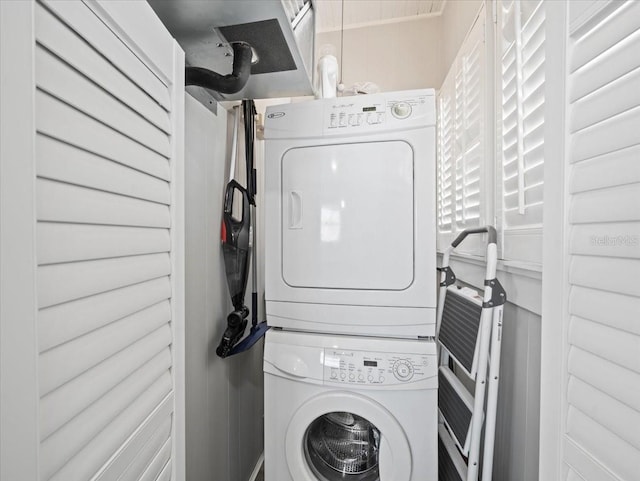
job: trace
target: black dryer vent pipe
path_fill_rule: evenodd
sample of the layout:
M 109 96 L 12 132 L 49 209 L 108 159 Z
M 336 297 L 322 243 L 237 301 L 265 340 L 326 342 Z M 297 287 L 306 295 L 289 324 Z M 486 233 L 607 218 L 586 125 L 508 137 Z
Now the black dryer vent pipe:
M 235 42 L 231 44 L 233 49 L 233 62 L 232 73 L 227 75 L 222 75 L 208 69 L 197 67 L 186 67 L 185 74 L 185 85 L 195 85 L 226 94 L 233 94 L 238 92 L 244 88 L 250 76 L 252 52 L 251 47 L 247 42 Z

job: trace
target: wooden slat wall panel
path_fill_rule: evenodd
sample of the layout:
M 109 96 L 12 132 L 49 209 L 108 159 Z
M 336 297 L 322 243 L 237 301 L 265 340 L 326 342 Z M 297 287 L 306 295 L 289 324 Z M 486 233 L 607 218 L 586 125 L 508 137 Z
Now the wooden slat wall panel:
M 43 179 L 39 179 L 37 183 L 37 192 L 39 196 L 37 207 L 38 221 L 120 225 L 169 228 L 170 224 L 170 211 L 168 206 L 156 203 L 96 190 Z
M 71 458 L 82 449 L 84 445 L 109 426 L 116 416 L 130 405 L 162 375 L 166 380 L 170 363 L 170 358 L 159 358 L 154 362 L 150 362 L 144 365 L 77 415 L 48 437 L 41 441 L 41 453 L 44 459 L 54 459 L 59 463 Z M 57 463 L 52 469 L 60 467 Z
M 119 481 L 138 481 L 148 466 L 149 460 L 154 458 L 166 441 L 167 438 L 160 433 L 157 433 L 142 449 L 139 454 L 126 469 L 118 480 Z
M 96 4 L 74 1 L 41 2 L 35 4 L 36 136 L 37 275 L 40 412 L 40 480 L 83 481 L 96 478 L 118 480 L 135 471 L 139 477 L 154 461 L 159 464 L 153 476 L 166 476 L 172 452 L 173 385 L 172 273 L 173 257 L 172 211 L 175 202 L 172 180 L 175 147 L 172 133 L 174 93 L 165 70 L 159 71 L 125 32 L 119 30 L 110 14 Z M 174 65 L 174 51 L 161 58 L 154 54 L 163 66 Z M 149 6 L 134 9 L 153 15 Z M 124 3 L 109 8 L 127 8 Z M 168 35 L 161 42 L 173 42 Z M 162 458 L 156 456 L 163 445 Z
M 130 442 L 126 443 L 126 448 L 121 451 L 108 465 L 104 471 L 96 479 L 96 481 L 125 481 L 128 479 L 138 479 L 142 469 L 139 465 L 143 462 L 148 462 L 169 437 L 171 429 L 171 420 L 166 418 L 166 413 L 161 411 L 145 422 L 144 427 L 131 438 Z M 162 420 L 162 424 L 158 427 L 156 419 Z
M 155 279 L 69 302 L 40 310 L 38 320 L 39 344 L 40 353 L 57 345 L 62 344 L 79 336 L 158 303 L 171 297 L 171 287 L 168 277 L 160 277 Z
M 583 256 L 574 256 L 572 258 L 569 273 L 569 280 L 572 285 L 585 287 L 610 292 L 617 292 L 631 296 L 640 296 L 640 283 L 637 282 L 637 273 L 640 272 L 640 261 L 635 259 L 630 259 L 607 257 Z
M 170 343 L 170 339 L 165 330 L 158 330 L 150 335 L 146 336 L 65 384 L 42 398 L 40 409 L 41 438 L 45 439 L 64 424 L 80 413 L 86 406 L 90 405 L 126 378 L 138 367 L 153 359 L 158 358 L 156 364 L 161 365 L 165 363 L 168 367 L 171 362 L 171 354 L 167 348 Z
M 571 193 L 585 192 L 585 191 L 636 183 L 640 182 L 640 165 L 637 161 L 640 156 L 640 145 L 636 145 L 631 147 L 614 151 L 576 164 L 572 170 L 571 189 Z
M 100 19 L 89 9 L 84 6 L 72 1 L 52 1 L 46 0 L 45 4 L 48 9 L 63 19 L 67 26 L 75 31 L 77 35 L 102 55 L 119 70 L 124 73 L 141 89 L 168 111 L 171 104 L 169 91 L 166 85 L 144 65 L 124 43 L 113 34 L 104 22 Z
M 582 381 L 574 377 L 569 381 L 568 398 L 569 402 L 601 425 L 608 426 L 623 440 L 637 449 L 640 449 L 640 432 L 637 428 L 640 423 L 640 413 L 634 409 L 618 401 L 612 397 Z
M 169 439 L 165 443 L 157 453 L 145 471 L 140 477 L 140 481 L 155 481 L 163 470 L 163 469 L 167 464 L 169 460 L 171 449 L 171 443 Z
M 571 222 L 576 224 L 583 223 L 614 222 L 635 221 L 640 219 L 640 209 L 637 203 L 640 193 L 640 184 L 636 183 L 625 185 L 612 187 L 605 189 L 590 191 L 582 193 L 577 193 L 572 196 L 571 217 Z
M 172 473 L 172 459 L 169 459 L 166 464 L 162 471 L 157 478 L 157 481 L 168 481 L 171 479 Z
M 595 460 L 605 466 L 614 466 L 617 479 L 624 480 L 633 480 L 640 468 L 640 452 L 613 433 L 573 406 L 569 406 L 567 423 L 567 434 Z
M 38 261 L 39 265 L 102 259 L 118 257 L 166 252 L 170 251 L 170 239 L 168 229 L 163 229 L 77 224 L 46 222 L 40 222 L 37 228 L 38 250 Z
M 169 330 L 167 323 L 169 315 L 168 306 L 168 300 L 122 319 L 90 333 L 41 354 L 39 370 L 43 381 L 40 385 L 41 397 L 94 366 L 100 363 L 139 340 L 154 333 L 163 340 Z
M 100 469 L 109 458 L 129 437 L 135 430 L 162 401 L 171 391 L 172 385 L 171 374 L 168 371 L 112 421 L 109 425 L 79 451 L 73 458 L 50 478 L 54 481 L 67 481 L 73 479 L 84 480 L 88 479 Z
M 637 316 L 640 311 L 640 297 L 625 295 L 615 292 L 609 292 L 580 287 L 574 285 L 569 298 L 570 310 L 574 315 L 619 329 L 634 333 L 640 335 L 640 323 L 637 322 Z M 612 317 L 610 306 L 616 306 L 616 315 Z
M 38 132 L 57 139 L 101 156 L 132 167 L 164 180 L 169 180 L 169 164 L 166 158 L 81 112 L 38 89 L 36 93 L 36 125 Z
M 104 90 L 63 62 L 48 51 L 38 46 L 35 55 L 36 67 L 47 72 L 47 76 L 42 76 L 37 87 L 53 95 L 60 100 L 68 104 L 126 136 L 168 158 L 170 154 L 170 142 L 165 132 L 156 127 L 130 108 L 112 96 Z
M 604 468 L 594 460 L 579 446 L 571 439 L 567 443 L 565 462 L 570 468 L 570 472 L 573 472 L 578 481 L 586 480 L 591 481 L 620 481 L 619 478 Z
M 637 132 L 633 129 L 625 126 L 640 125 L 640 106 L 632 109 L 624 111 L 608 118 L 599 123 L 579 131 L 572 136 L 572 156 L 574 161 L 584 160 L 592 157 L 635 145 L 637 142 Z M 639 40 L 636 51 L 640 51 L 640 42 Z
M 39 299 L 39 307 L 43 308 L 73 300 L 169 275 L 170 271 L 170 259 L 167 253 L 136 256 L 129 258 L 119 258 L 90 261 L 78 263 L 58 264 L 43 266 L 39 268 L 38 289 L 40 294 Z
M 636 259 L 640 259 L 640 242 L 634 239 L 640 239 L 640 224 L 629 223 L 625 222 L 612 222 L 607 224 L 583 225 L 577 225 L 572 229 L 571 236 L 571 253 L 578 255 L 591 255 L 613 257 L 619 257 Z
M 170 124 L 169 115 L 155 100 L 150 97 L 123 73 L 84 40 L 67 27 L 45 8 L 37 5 L 35 19 L 38 43 L 48 49 L 91 80 L 153 123 L 166 132 L 170 134 Z M 60 4 L 74 2 L 53 2 L 50 6 L 56 6 Z M 76 5 L 73 9 L 87 7 Z
M 566 480 L 569 481 L 584 481 L 584 478 L 580 476 L 571 469 L 569 469 Z
M 640 83 L 640 67 L 614 81 L 604 87 L 581 99 L 574 104 L 571 114 L 571 126 L 577 131 L 605 120 L 619 112 L 623 112 L 640 104 L 640 91 L 637 87 Z
M 570 34 L 569 121 L 569 149 L 568 164 L 570 197 L 568 207 L 569 237 L 569 301 L 566 321 L 568 330 L 567 344 L 566 409 L 567 414 L 564 437 L 564 461 L 576 475 L 589 480 L 635 480 L 640 470 L 640 395 L 640 325 L 637 321 L 640 310 L 640 177 L 638 126 L 640 122 L 640 98 L 637 87 L 640 69 L 640 19 L 638 2 L 595 3 L 587 19 Z M 570 11 L 581 6 L 570 4 Z
M 630 35 L 637 30 L 637 24 L 636 20 L 640 15 L 640 4 L 637 2 L 629 2 L 614 14 L 610 20 L 599 25 L 595 32 L 590 35 L 576 41 L 571 57 L 571 71 L 573 72 L 609 49 L 612 43 L 617 43 Z
M 130 167 L 99 156 L 43 135 L 36 137 L 37 173 L 39 177 L 87 187 L 94 189 L 169 205 L 171 201 L 169 194 L 169 184 L 165 181 L 152 176 Z
M 640 373 L 640 359 L 638 355 L 640 347 L 640 337 L 625 331 L 614 329 L 602 324 L 575 317 L 573 317 L 570 325 L 569 340 L 572 345 L 592 353 L 604 359 L 615 363 L 627 369 Z
M 628 389 L 628 386 L 639 385 L 640 381 L 640 374 L 609 361 L 576 347 L 572 347 L 569 357 L 569 373 L 600 391 L 607 394 L 618 401 L 640 412 L 640 391 Z
M 583 65 L 577 65 L 577 69 L 573 74 L 573 84 L 571 94 L 571 102 L 575 101 L 618 79 L 636 68 L 637 52 L 640 45 L 640 30 L 636 31 L 620 40 L 618 36 L 604 37 L 607 44 L 602 47 L 608 49 L 590 62 Z M 617 23 L 612 20 L 611 25 Z

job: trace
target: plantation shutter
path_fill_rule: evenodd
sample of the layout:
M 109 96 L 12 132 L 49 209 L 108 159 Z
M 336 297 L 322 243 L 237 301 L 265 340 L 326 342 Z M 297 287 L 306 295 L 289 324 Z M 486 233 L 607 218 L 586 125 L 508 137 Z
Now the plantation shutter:
M 544 136 L 545 40 L 545 10 L 543 1 L 500 0 L 498 12 L 498 49 L 500 76 L 499 90 L 498 155 L 502 180 L 502 207 L 503 259 L 542 263 L 542 224 L 544 161 Z
M 453 167 L 453 86 L 451 73 L 448 75 L 439 92 L 437 100 L 438 114 L 438 151 L 437 174 L 437 221 L 439 250 L 444 249 L 449 238 L 444 236 L 445 244 L 442 246 L 443 235 L 453 232 L 453 190 L 454 186 Z
M 39 474 L 41 480 L 167 480 L 172 478 L 172 454 L 174 447 L 175 332 L 180 320 L 180 275 L 174 271 L 178 259 L 179 233 L 174 226 L 178 208 L 176 164 L 180 156 L 177 145 L 182 94 L 182 57 L 173 51 L 175 44 L 165 29 L 154 41 L 169 48 L 159 62 L 171 66 L 165 79 L 154 72 L 155 66 L 109 26 L 114 20 L 107 13 L 121 7 L 132 18 L 138 12 L 153 15 L 147 4 L 113 4 L 102 9 L 98 3 L 52 1 L 35 5 L 36 138 L 37 272 L 40 420 Z
M 486 152 L 485 129 L 486 95 L 485 11 L 483 7 L 480 13 L 464 42 L 444 82 L 438 96 L 438 115 L 439 123 L 437 175 L 438 181 L 438 249 L 443 250 L 458 233 L 467 228 L 476 227 L 486 222 L 487 217 L 485 156 Z M 481 244 L 474 245 L 475 239 L 471 240 L 459 249 L 481 254 Z
M 637 317 L 640 312 L 640 139 L 638 132 L 640 116 L 640 3 L 635 1 L 569 4 L 570 24 L 568 52 L 569 69 L 568 88 L 568 160 L 569 198 L 568 202 L 569 242 L 569 293 L 565 355 L 568 362 L 564 397 L 566 414 L 563 456 L 568 480 L 637 480 L 640 471 L 640 324 Z

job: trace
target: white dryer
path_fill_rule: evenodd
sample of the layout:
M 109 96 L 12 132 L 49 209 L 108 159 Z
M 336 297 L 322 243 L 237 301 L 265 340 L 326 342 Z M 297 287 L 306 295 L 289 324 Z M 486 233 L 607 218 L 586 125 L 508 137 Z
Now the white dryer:
M 433 90 L 408 91 L 311 101 L 268 107 L 265 122 L 265 164 L 266 314 L 269 325 L 297 330 L 391 337 L 435 336 L 436 277 L 435 272 L 435 104 Z
M 264 356 L 265 426 L 265 481 L 437 481 L 437 366 L 435 342 L 426 340 L 403 340 L 324 335 L 270 329 L 267 333 Z

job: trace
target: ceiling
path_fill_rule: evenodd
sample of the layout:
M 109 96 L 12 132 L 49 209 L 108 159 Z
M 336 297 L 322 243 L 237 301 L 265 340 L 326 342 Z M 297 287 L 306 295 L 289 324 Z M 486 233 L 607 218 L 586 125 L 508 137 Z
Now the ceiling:
M 341 30 L 342 26 L 342 12 L 344 7 L 344 28 L 346 29 L 412 19 L 428 15 L 441 14 L 447 0 L 314 0 L 317 16 L 317 32 L 323 32 Z

